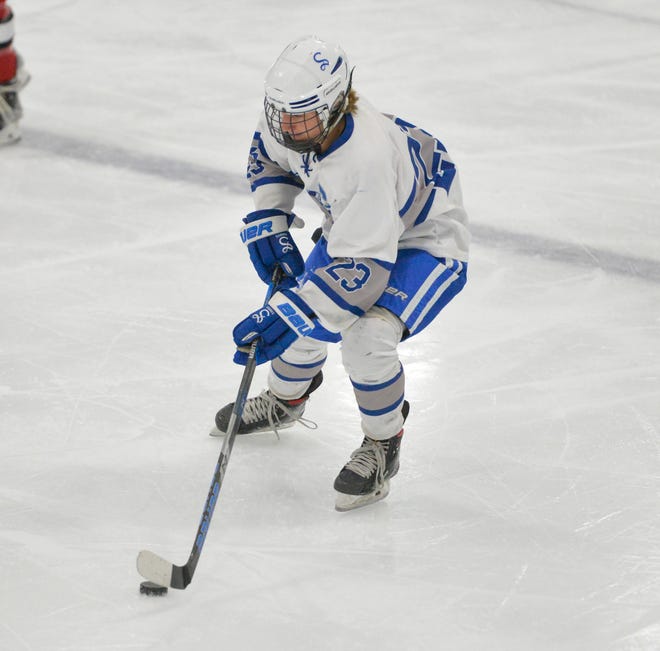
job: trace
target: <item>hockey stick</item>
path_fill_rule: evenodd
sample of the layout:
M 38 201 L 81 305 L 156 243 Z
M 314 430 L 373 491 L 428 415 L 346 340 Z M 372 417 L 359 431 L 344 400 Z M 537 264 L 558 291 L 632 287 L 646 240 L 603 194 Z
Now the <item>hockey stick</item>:
M 200 557 L 226 471 L 227 465 L 231 454 L 245 404 L 256 367 L 255 353 L 258 341 L 254 340 L 250 347 L 247 361 L 229 422 L 225 439 L 220 453 L 193 546 L 187 562 L 182 566 L 175 565 L 149 550 L 140 551 L 137 558 L 137 569 L 141 576 L 160 586 L 167 586 L 177 589 L 185 589 L 191 581 Z M 268 302 L 281 278 L 281 270 L 276 268 L 270 283 L 264 304 Z

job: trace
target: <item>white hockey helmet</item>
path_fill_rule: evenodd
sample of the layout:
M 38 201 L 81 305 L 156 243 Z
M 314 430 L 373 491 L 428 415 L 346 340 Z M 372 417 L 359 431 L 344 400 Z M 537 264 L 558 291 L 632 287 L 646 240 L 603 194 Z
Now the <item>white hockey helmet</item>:
M 345 53 L 340 46 L 328 43 L 315 36 L 305 36 L 289 44 L 278 58 L 267 74 L 265 82 L 265 114 L 270 134 L 283 146 L 298 152 L 317 151 L 331 130 L 340 120 L 348 101 L 352 73 Z M 289 114 L 288 119 L 295 115 L 310 114 L 314 127 L 307 132 L 297 133 L 295 137 L 283 125 L 284 114 Z

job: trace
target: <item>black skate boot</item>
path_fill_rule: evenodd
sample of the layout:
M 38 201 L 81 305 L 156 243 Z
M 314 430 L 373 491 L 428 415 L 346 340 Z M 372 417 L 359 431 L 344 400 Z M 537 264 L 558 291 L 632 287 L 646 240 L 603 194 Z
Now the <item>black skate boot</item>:
M 259 395 L 246 401 L 237 434 L 248 434 L 266 431 L 277 431 L 293 426 L 297 421 L 311 427 L 310 423 L 301 418 L 310 394 L 320 386 L 324 378 L 321 371 L 313 379 L 311 384 L 303 396 L 293 400 L 285 400 L 278 398 L 267 389 Z M 217 413 L 215 418 L 216 430 L 211 431 L 209 435 L 216 436 L 224 435 L 227 431 L 234 404 L 230 403 L 224 407 Z
M 403 428 L 397 435 L 385 440 L 376 440 L 365 436 L 361 446 L 351 454 L 351 459 L 340 472 L 334 481 L 334 487 L 337 492 L 337 496 L 335 508 L 339 511 L 346 511 L 361 507 L 383 499 L 389 494 L 389 479 L 395 476 L 399 469 L 399 453 L 403 432 Z M 409 410 L 409 403 L 404 401 L 402 411 L 405 423 Z

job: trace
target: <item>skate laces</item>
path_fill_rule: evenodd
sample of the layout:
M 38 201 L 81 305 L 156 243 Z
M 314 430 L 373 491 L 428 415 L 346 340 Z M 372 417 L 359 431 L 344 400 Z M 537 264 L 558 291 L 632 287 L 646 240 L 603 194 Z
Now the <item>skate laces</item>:
M 361 447 L 351 453 L 351 460 L 346 464 L 345 469 L 349 470 L 365 478 L 369 478 L 375 472 L 377 485 L 382 485 L 384 481 L 384 474 L 386 466 L 386 455 L 389 448 L 389 441 L 378 441 L 371 439 L 365 438 Z
M 246 401 L 243 412 L 242 419 L 246 424 L 267 420 L 270 426 L 279 438 L 277 426 L 289 422 L 297 422 L 310 429 L 316 429 L 317 425 L 314 421 L 302 417 L 305 401 L 295 406 L 289 406 L 285 403 L 277 398 L 268 390 L 264 390 L 259 395 L 252 399 Z

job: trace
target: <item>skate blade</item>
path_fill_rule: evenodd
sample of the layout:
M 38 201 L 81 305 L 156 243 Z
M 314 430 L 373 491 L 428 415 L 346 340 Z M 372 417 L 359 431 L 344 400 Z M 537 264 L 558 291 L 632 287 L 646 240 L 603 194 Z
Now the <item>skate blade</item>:
M 386 479 L 382 486 L 374 492 L 363 495 L 350 495 L 337 492 L 336 497 L 335 509 L 340 512 L 344 512 L 349 511 L 366 506 L 384 499 L 389 493 L 389 481 Z
M 278 434 L 272 428 L 268 427 L 267 428 L 257 429 L 250 432 L 237 432 L 237 435 L 241 436 L 248 435 L 266 433 L 271 433 Z M 214 437 L 224 437 L 226 434 L 226 432 L 220 430 L 216 427 L 213 427 L 209 432 L 209 436 Z M 289 423 L 278 426 L 277 431 L 290 428 L 296 423 Z

